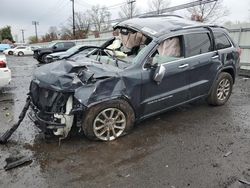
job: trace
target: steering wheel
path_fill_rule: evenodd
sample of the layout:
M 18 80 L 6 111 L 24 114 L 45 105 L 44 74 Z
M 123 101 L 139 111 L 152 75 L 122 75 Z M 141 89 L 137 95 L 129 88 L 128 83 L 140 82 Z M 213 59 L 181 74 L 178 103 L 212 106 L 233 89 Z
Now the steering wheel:
M 96 59 L 97 61 L 100 57 L 102 53 L 100 52 L 104 52 L 106 55 L 116 61 L 115 62 L 115 63 L 118 68 L 119 66 L 118 61 L 119 61 L 117 57 L 115 55 L 115 50 L 107 48 L 95 46 L 91 46 L 90 48 L 95 48 L 98 50 L 96 51 L 97 55 Z M 113 54 L 108 53 L 108 51 L 112 51 Z M 89 53 L 91 54 L 87 55 L 87 57 L 88 57 L 94 53 Z

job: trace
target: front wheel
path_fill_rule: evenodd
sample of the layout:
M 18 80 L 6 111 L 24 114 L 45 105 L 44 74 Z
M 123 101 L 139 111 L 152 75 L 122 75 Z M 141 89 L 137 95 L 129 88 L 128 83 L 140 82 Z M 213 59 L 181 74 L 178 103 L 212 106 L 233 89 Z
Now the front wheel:
M 104 102 L 100 104 L 94 106 L 89 109 L 85 115 L 82 126 L 85 134 L 89 139 L 105 141 L 110 141 L 115 140 L 115 139 L 128 133 L 132 128 L 134 124 L 135 118 L 134 112 L 130 105 L 125 101 L 123 100 L 111 100 L 113 101 Z
M 218 78 L 215 82 L 209 95 L 207 100 L 209 104 L 216 106 L 224 105 L 228 100 L 232 92 L 233 83 L 233 79 L 231 75 L 230 74 L 226 72 L 223 72 L 219 74 Z
M 47 58 L 45 57 L 49 54 L 43 54 L 41 58 L 42 63 L 47 63 Z

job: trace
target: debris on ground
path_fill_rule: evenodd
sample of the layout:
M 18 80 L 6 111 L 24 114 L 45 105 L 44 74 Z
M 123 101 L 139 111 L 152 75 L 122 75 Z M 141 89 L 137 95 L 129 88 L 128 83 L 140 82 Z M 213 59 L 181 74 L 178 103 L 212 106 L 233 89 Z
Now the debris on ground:
M 245 81 L 246 81 L 250 78 L 245 77 L 243 78 L 241 79 Z
M 8 107 L 4 107 L 3 110 L 4 111 L 8 110 Z
M 230 151 L 228 152 L 222 156 L 227 157 L 233 153 L 234 152 Z
M 5 167 L 4 166 L 5 171 L 15 168 L 20 166 L 27 165 L 31 164 L 32 160 L 32 158 L 30 157 L 10 157 L 6 159 L 6 163 L 7 163 Z
M 126 178 L 130 177 L 130 174 L 117 174 L 118 177 L 122 177 Z
M 250 182 L 245 180 L 240 179 L 239 181 L 238 179 L 239 182 L 245 185 L 249 185 L 250 187 Z

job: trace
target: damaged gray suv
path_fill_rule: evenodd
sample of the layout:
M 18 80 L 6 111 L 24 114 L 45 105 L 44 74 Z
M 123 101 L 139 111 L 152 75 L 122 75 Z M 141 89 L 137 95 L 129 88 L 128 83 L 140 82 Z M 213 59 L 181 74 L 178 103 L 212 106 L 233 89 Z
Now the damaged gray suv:
M 208 103 L 212 105 L 222 105 L 226 103 L 231 94 L 239 62 L 240 51 L 229 36 L 225 28 L 212 25 L 203 25 L 172 15 L 162 16 L 145 16 L 124 21 L 116 25 L 114 29 L 118 35 L 101 46 L 89 46 L 90 52 L 83 55 L 79 54 L 64 60 L 39 67 L 35 72 L 30 87 L 31 105 L 32 109 L 29 115 L 38 127 L 46 132 L 48 131 L 65 138 L 73 126 L 79 127 L 89 139 L 108 141 L 113 140 L 129 132 L 135 123 L 149 117 L 163 112 L 171 108 L 202 98 L 207 98 Z

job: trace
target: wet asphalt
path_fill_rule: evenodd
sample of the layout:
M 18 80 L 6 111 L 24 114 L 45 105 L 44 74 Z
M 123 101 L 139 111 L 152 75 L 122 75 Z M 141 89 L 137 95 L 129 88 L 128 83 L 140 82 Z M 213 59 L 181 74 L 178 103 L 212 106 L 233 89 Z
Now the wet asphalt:
M 187 187 L 200 188 L 227 188 L 247 187 L 237 181 L 241 179 L 250 181 L 250 79 L 239 77 L 236 81 L 232 96 L 226 105 L 219 107 L 211 107 L 203 100 L 177 108 L 152 118 L 146 120 L 135 126 L 131 134 L 109 143 L 90 141 L 79 133 L 72 133 L 68 139 L 63 141 L 59 147 L 57 138 L 44 139 L 43 136 L 30 120 L 26 117 L 7 145 L 0 145 L 0 188 L 17 187 L 17 188 L 36 187 L 124 187 L 158 187 L 181 188 Z M 31 57 L 8 57 L 7 59 L 12 72 L 12 82 L 0 94 L 0 133 L 4 132 L 16 121 L 25 101 L 33 71 L 37 66 L 37 62 Z M 7 171 L 2 168 L 6 165 L 5 158 L 17 156 L 27 156 L 33 159 L 31 164 Z

